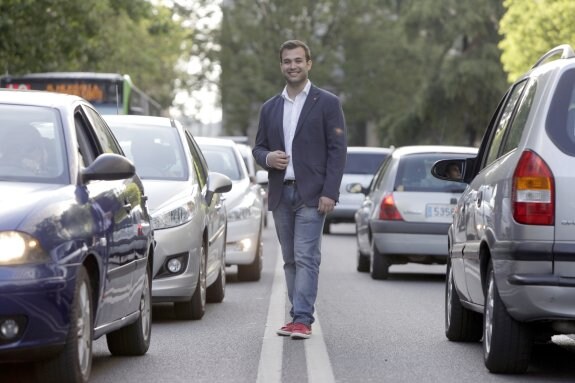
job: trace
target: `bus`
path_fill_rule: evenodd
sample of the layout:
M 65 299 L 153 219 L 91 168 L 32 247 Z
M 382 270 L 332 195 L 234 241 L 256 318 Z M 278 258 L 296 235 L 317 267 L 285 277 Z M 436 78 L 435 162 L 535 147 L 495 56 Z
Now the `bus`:
M 47 91 L 77 95 L 92 103 L 101 114 L 131 114 L 161 116 L 163 111 L 159 103 L 144 93 L 133 84 L 129 75 L 113 73 L 69 72 L 48 72 L 46 73 L 34 73 L 18 76 L 12 76 L 8 75 L 0 77 L 0 88 L 4 88 Z

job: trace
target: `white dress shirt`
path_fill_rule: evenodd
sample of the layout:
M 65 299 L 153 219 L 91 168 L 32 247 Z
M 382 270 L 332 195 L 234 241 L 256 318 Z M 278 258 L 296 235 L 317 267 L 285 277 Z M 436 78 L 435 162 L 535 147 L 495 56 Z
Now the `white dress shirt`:
M 292 144 L 299 118 L 311 86 L 311 82 L 308 80 L 303 90 L 292 100 L 287 93 L 287 85 L 284 89 L 281 95 L 284 100 L 283 121 L 283 127 L 285 147 L 285 152 L 288 157 L 289 155 L 289 161 L 284 179 L 289 180 L 294 180 L 295 176 L 293 167 Z

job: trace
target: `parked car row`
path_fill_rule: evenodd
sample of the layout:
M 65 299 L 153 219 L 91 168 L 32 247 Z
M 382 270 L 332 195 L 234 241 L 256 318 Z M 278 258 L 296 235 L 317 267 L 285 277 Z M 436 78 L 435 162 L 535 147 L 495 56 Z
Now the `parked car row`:
M 151 305 L 157 302 L 172 302 L 177 319 L 202 319 L 207 302 L 223 302 L 225 295 L 227 265 L 238 265 L 239 280 L 255 281 L 260 279 L 263 253 L 262 231 L 265 214 L 262 189 L 249 174 L 236 143 L 227 139 L 197 139 L 176 120 L 166 117 L 136 116 L 101 116 L 91 104 L 76 96 L 35 91 L 0 90 L 0 203 L 0 359 L 4 362 L 31 362 L 40 381 L 86 382 L 90 377 L 93 341 L 106 334 L 109 351 L 114 355 L 144 355 L 149 348 L 152 330 Z

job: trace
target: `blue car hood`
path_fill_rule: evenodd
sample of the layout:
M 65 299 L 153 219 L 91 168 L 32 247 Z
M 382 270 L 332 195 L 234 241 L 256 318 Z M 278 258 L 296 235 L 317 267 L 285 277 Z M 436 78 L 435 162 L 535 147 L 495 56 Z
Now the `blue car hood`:
M 10 182 L 0 182 L 0 230 L 18 229 L 23 221 L 31 214 L 40 209 L 47 206 L 48 199 L 52 202 L 57 199 L 58 193 L 56 192 L 66 186 L 60 185 L 36 183 Z

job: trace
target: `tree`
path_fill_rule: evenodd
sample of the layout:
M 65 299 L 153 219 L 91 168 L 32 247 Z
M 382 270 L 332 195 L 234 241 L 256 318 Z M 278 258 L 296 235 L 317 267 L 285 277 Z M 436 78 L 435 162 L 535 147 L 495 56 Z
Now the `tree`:
M 506 11 L 500 22 L 500 32 L 503 36 L 499 46 L 502 51 L 501 61 L 505 70 L 508 74 L 509 81 L 513 81 L 528 70 L 538 59 L 542 55 L 555 46 L 563 44 L 575 44 L 575 26 L 572 21 L 572 16 L 575 12 L 575 2 L 568 0 L 550 0 L 528 1 L 507 0 L 503 2 Z
M 248 134 L 255 132 L 260 104 L 281 90 L 283 83 L 279 70 L 278 48 L 285 39 L 298 38 L 307 42 L 312 50 L 313 65 L 310 77 L 314 83 L 341 96 L 347 121 L 350 144 L 363 145 L 370 127 L 375 125 L 379 132 L 376 145 L 399 145 L 425 143 L 475 144 L 480 138 L 491 113 L 506 85 L 504 72 L 500 66 L 498 45 L 498 23 L 504 9 L 498 0 L 477 0 L 472 8 L 456 0 L 365 0 L 361 2 L 346 0 L 293 1 L 288 3 L 276 0 L 224 2 L 220 40 L 221 51 L 218 58 L 222 66 L 221 87 L 224 127 L 228 133 Z
M 0 4 L 0 68 L 6 72 L 15 75 L 34 72 L 55 71 L 93 71 L 126 73 L 130 75 L 137 86 L 158 100 L 165 107 L 170 106 L 173 99 L 176 79 L 185 75 L 176 65 L 179 59 L 186 57 L 188 30 L 176 16 L 175 9 L 153 4 L 146 0 L 87 0 L 79 1 L 57 0 L 3 0 Z
M 413 1 L 405 1 L 402 18 L 405 30 L 414 48 L 413 54 L 421 64 L 420 69 L 423 73 L 421 85 L 414 95 L 414 105 L 403 114 L 389 121 L 385 121 L 383 126 L 389 128 L 396 144 L 405 144 L 413 142 L 434 144 L 445 143 L 469 145 L 476 145 L 481 138 L 492 113 L 506 86 L 505 76 L 499 61 L 500 51 L 496 48 L 499 41 L 498 24 L 503 12 L 503 8 L 498 0 L 488 0 L 476 1 L 471 8 L 467 3 L 454 0 L 434 0 L 425 2 Z

